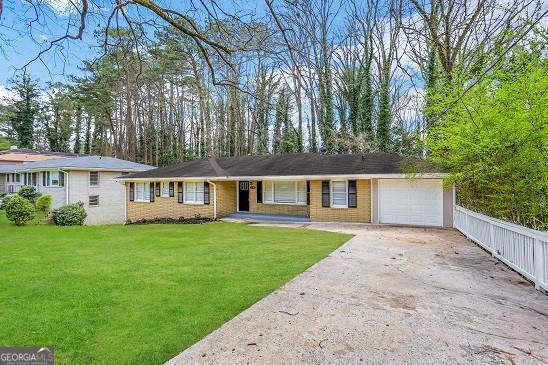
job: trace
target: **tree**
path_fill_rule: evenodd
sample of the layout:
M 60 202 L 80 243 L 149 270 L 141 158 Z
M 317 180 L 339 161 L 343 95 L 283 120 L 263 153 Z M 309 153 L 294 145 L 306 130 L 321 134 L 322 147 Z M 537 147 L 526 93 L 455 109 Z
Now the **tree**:
M 39 90 L 36 84 L 28 75 L 24 75 L 19 81 L 13 81 L 14 85 L 11 90 L 17 95 L 17 99 L 13 104 L 11 116 L 11 126 L 15 132 L 19 147 L 32 148 L 34 143 L 34 128 L 38 118 L 40 110 L 39 94 Z
M 451 180 L 457 184 L 458 203 L 471 209 L 533 228 L 544 230 L 548 228 L 548 109 L 548 66 L 546 37 L 534 40 L 515 48 L 508 54 L 498 55 L 503 58 L 497 67 L 465 92 L 463 86 L 471 75 L 459 75 L 460 79 L 453 78 L 452 87 L 437 95 L 437 101 L 432 112 L 440 117 L 434 124 L 427 140 L 431 158 L 451 173 Z

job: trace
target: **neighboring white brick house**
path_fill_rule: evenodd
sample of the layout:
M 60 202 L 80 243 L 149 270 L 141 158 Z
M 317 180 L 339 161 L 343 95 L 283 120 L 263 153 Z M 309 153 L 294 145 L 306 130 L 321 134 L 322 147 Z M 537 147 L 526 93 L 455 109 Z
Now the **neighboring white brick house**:
M 109 157 L 90 156 L 67 158 L 33 162 L 18 165 L 2 166 L 0 170 L 1 191 L 10 193 L 17 192 L 23 185 L 33 185 L 42 194 L 52 195 L 53 199 L 52 209 L 81 201 L 83 202 L 87 212 L 86 224 L 93 225 L 123 223 L 125 219 L 125 187 L 117 182 L 116 178 L 122 175 L 151 169 L 154 167 L 146 165 Z

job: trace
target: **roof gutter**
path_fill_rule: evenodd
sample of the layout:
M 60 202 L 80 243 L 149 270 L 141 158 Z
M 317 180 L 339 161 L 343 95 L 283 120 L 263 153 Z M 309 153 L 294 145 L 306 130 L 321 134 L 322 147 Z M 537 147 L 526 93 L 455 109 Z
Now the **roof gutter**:
M 249 180 L 296 180 L 300 179 L 305 180 L 311 180 L 334 179 L 338 178 L 343 179 L 354 179 L 391 178 L 431 178 L 436 179 L 443 178 L 449 175 L 448 173 L 426 173 L 412 174 L 398 173 L 396 174 L 350 174 L 328 175 L 286 175 L 246 176 L 221 176 L 217 177 L 207 176 L 185 177 L 153 177 L 127 178 L 121 177 L 117 180 L 124 181 L 138 182 L 155 181 L 193 181 L 198 180 L 205 181 L 226 181 Z

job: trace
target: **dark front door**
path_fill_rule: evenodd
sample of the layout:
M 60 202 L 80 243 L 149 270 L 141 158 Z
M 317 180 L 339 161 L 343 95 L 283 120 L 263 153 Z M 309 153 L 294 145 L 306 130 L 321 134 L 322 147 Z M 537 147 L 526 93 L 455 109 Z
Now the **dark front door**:
M 239 189 L 239 200 L 238 198 L 239 206 L 239 211 L 249 211 L 249 181 L 241 181 L 238 183 Z

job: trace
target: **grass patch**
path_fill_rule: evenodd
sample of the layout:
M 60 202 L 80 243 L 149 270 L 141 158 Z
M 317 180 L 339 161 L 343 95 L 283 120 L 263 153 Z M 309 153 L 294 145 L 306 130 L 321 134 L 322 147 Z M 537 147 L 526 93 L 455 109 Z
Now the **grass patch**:
M 348 239 L 348 235 L 309 230 L 255 227 L 240 224 L 212 223 L 201 225 L 172 225 L 65 227 L 31 225 L 16 228 L 0 211 L 0 275 L 2 282 L 0 293 L 0 346 L 54 346 L 57 364 L 157 364 L 165 362 L 327 255 Z

